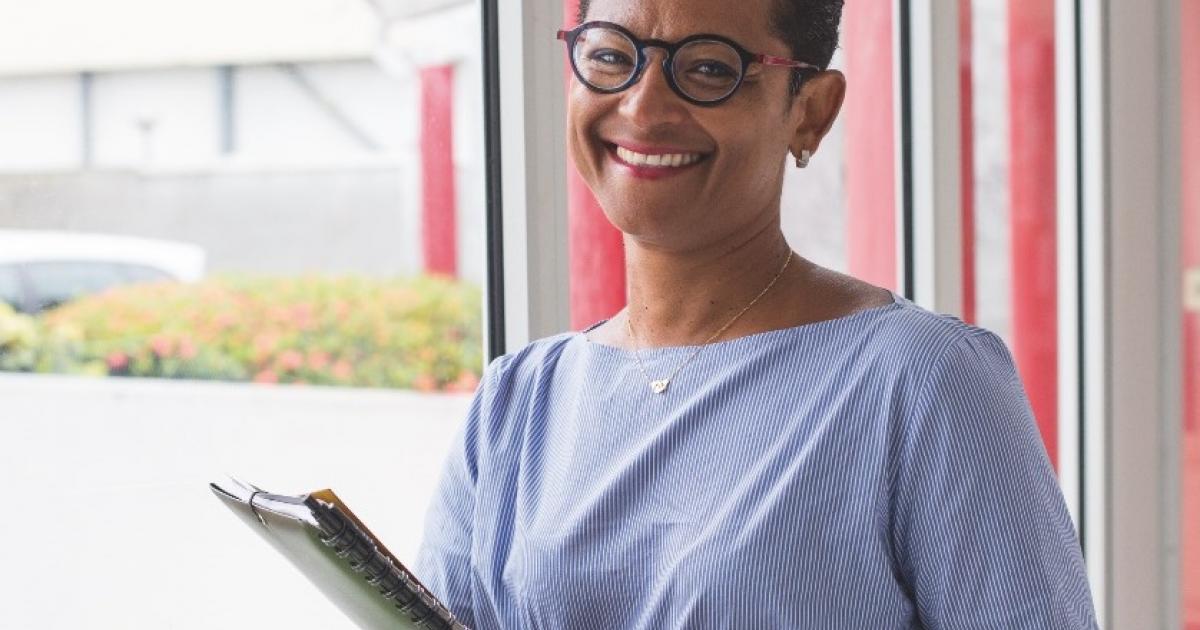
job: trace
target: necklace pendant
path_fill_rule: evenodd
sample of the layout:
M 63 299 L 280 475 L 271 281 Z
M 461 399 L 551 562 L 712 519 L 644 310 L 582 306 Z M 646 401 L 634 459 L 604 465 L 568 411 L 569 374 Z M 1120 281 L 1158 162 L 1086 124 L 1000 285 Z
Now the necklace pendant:
M 650 387 L 654 394 L 662 394 L 667 388 L 669 384 L 669 379 L 662 379 L 651 382 Z

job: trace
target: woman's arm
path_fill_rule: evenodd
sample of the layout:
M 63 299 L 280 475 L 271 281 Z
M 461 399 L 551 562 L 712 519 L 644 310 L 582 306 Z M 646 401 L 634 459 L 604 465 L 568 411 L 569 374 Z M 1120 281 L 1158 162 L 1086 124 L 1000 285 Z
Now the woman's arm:
M 494 392 L 493 382 L 504 361 L 503 356 L 488 366 L 472 401 L 465 424 L 452 446 L 443 468 L 442 475 L 426 516 L 424 535 L 418 557 L 416 571 L 418 578 L 468 627 L 475 627 L 472 592 L 473 568 L 473 526 L 476 501 L 476 484 L 478 480 L 477 451 L 481 421 L 491 408 L 490 397 Z
M 990 332 L 975 330 L 949 347 L 933 366 L 919 392 L 897 451 L 892 488 L 892 539 L 902 579 L 908 584 L 923 626 L 932 630 L 959 628 L 1052 629 L 1084 629 L 1097 627 L 1080 547 L 1014 364 L 1002 341 Z

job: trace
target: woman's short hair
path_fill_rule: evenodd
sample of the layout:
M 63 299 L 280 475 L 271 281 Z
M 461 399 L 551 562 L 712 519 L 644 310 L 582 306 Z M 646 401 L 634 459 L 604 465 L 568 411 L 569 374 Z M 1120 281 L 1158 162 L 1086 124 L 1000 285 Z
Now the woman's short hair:
M 775 7 L 770 23 L 771 27 L 782 40 L 788 43 L 794 59 L 823 68 L 828 67 L 838 43 L 839 28 L 844 0 L 773 0 Z M 793 94 L 798 93 L 804 70 L 795 70 L 792 77 L 791 90 Z M 579 0 L 578 23 L 585 21 L 591 0 Z

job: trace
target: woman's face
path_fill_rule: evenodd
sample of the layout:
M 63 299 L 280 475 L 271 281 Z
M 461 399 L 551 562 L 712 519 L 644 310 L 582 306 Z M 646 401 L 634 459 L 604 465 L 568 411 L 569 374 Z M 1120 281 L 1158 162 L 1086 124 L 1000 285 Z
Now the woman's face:
M 789 69 L 752 63 L 741 86 L 730 100 L 708 108 L 688 103 L 671 90 L 662 71 L 663 49 L 648 48 L 649 62 L 640 80 L 622 93 L 597 94 L 573 78 L 569 93 L 568 146 L 576 166 L 612 224 L 645 245 L 680 251 L 710 246 L 764 229 L 777 213 L 786 153 L 804 116 L 802 100 L 789 97 Z M 641 39 L 654 38 L 673 42 L 697 33 L 719 34 L 736 41 L 751 52 L 791 58 L 790 47 L 771 33 L 767 22 L 773 0 L 594 0 L 586 19 L 619 23 Z M 653 167 L 640 164 L 639 155 L 683 154 L 686 165 Z

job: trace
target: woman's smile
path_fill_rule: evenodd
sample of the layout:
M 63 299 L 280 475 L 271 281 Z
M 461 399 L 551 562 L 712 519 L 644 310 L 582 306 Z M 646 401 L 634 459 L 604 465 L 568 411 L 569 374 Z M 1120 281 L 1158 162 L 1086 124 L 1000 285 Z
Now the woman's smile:
M 608 158 L 617 165 L 619 171 L 640 179 L 659 179 L 683 173 L 700 164 L 709 157 L 709 153 L 694 151 L 672 147 L 657 147 L 621 141 L 623 142 L 605 142 Z

